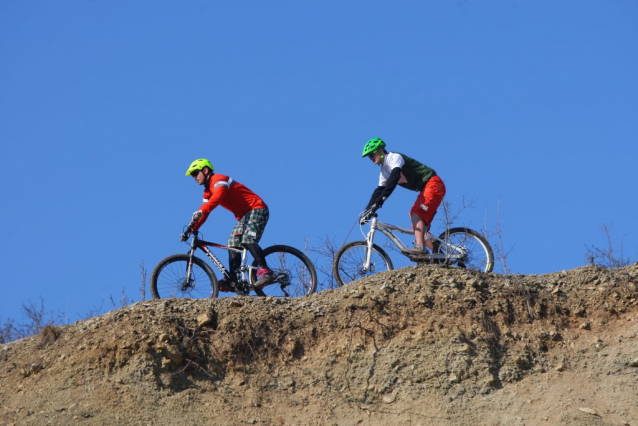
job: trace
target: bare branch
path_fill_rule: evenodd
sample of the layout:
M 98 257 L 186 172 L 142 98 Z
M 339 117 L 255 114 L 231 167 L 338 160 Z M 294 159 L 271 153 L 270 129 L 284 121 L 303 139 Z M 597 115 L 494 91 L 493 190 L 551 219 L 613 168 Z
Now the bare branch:
M 502 265 L 504 274 L 509 274 L 509 270 L 507 262 L 507 258 L 511 252 L 514 248 L 513 244 L 509 249 L 505 249 L 503 237 L 503 232 L 501 224 L 501 198 L 499 195 L 498 201 L 496 231 L 498 242 L 496 249 L 496 254 Z
M 316 247 L 308 247 L 306 242 L 306 249 L 309 253 L 313 253 L 319 256 L 318 260 L 314 262 L 317 272 L 321 278 L 318 288 L 328 288 L 330 289 L 338 287 L 332 274 L 332 267 L 336 254 L 340 247 L 337 246 L 333 237 L 326 236 L 320 239 L 320 245 Z
M 592 265 L 608 268 L 618 268 L 626 266 L 632 263 L 629 257 L 625 257 L 624 250 L 623 237 L 620 241 L 620 248 L 616 249 L 612 235 L 613 227 L 613 222 L 610 224 L 604 224 L 600 225 L 600 228 L 604 234 L 607 241 L 607 246 L 602 248 L 594 246 L 590 247 L 586 245 L 586 252 L 585 256 L 588 262 Z
M 140 290 L 141 300 L 142 301 L 146 300 L 145 294 L 146 290 L 146 282 L 147 272 L 145 268 L 144 262 L 143 260 L 141 266 L 140 264 L 141 274 L 141 286 Z

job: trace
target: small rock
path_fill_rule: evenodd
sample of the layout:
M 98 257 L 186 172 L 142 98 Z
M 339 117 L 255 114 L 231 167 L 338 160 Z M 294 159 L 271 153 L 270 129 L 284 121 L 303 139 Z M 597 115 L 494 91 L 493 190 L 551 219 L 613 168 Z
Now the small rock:
M 232 307 L 242 307 L 243 305 L 243 303 L 239 300 L 235 298 L 231 300 L 230 305 Z
M 418 303 L 425 306 L 433 304 L 432 303 L 432 298 L 428 296 L 424 295 L 421 295 L 417 300 Z
M 555 331 L 551 331 L 549 334 L 551 340 L 554 341 L 561 341 L 562 339 L 562 338 L 561 334 Z
M 590 408 L 584 407 L 580 407 L 579 410 L 588 414 L 596 416 L 599 416 L 599 414 L 594 410 Z
M 382 398 L 382 401 L 387 404 L 391 404 L 391 403 L 395 402 L 396 398 L 396 392 L 394 392 L 394 393 L 386 395 Z
M 594 345 L 595 349 L 599 350 L 603 349 L 606 345 L 600 338 L 597 338 L 594 343 Z
M 296 383 L 294 379 L 292 378 L 285 378 L 278 380 L 277 384 L 280 389 L 285 390 L 293 389 L 295 387 Z
M 471 347 L 467 344 L 462 344 L 459 349 L 459 352 L 463 353 L 467 353 L 466 354 L 471 352 Z
M 629 364 L 630 367 L 638 367 L 638 358 L 636 358 L 632 360 Z
M 449 377 L 448 379 L 450 383 L 460 383 L 461 379 L 456 374 L 452 373 Z
M 364 293 L 359 291 L 356 291 L 352 293 L 351 297 L 356 299 L 360 299 L 364 297 Z
M 197 316 L 198 327 L 202 327 L 208 325 L 209 325 L 213 322 L 213 318 L 211 314 L 209 313 L 204 313 Z
M 395 291 L 397 291 L 396 290 L 392 284 L 388 282 L 384 282 L 381 286 L 380 289 L 384 290 L 387 293 L 391 293 Z
M 30 367 L 27 369 L 23 369 L 22 368 L 21 373 L 23 377 L 28 377 L 34 374 L 36 374 L 40 372 L 44 367 L 41 365 L 37 363 L 32 363 Z
M 183 357 L 179 350 L 175 347 L 170 346 L 170 347 L 167 346 L 162 348 L 162 352 L 165 358 L 166 358 L 173 362 L 174 364 L 179 365 L 183 362 Z

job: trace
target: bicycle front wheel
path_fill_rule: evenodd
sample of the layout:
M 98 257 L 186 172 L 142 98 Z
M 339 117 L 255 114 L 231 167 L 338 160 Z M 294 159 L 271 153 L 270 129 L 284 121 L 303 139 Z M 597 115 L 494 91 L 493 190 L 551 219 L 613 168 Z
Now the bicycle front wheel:
M 150 285 L 151 292 L 154 299 L 167 298 L 214 298 L 218 296 L 218 283 L 215 275 L 209 266 L 202 260 L 196 257 L 192 257 L 193 264 L 192 264 L 190 280 L 187 277 L 187 273 L 189 258 L 188 254 L 176 254 L 168 257 L 159 262 L 153 271 L 151 276 Z
M 317 287 L 317 276 L 314 266 L 308 257 L 299 250 L 289 246 L 283 245 L 274 245 L 263 250 L 265 259 L 268 266 L 275 274 L 277 278 L 275 281 L 261 288 L 261 292 L 257 291 L 258 294 L 263 296 L 284 297 L 299 297 L 311 294 L 315 292 Z M 250 274 L 251 284 L 257 282 L 256 273 L 256 269 L 252 269 Z M 258 266 L 253 261 L 253 266 Z
M 369 267 L 365 267 L 367 248 L 367 241 L 356 241 L 344 245 L 336 254 L 333 264 L 333 275 L 338 285 L 342 286 L 363 277 L 373 275 L 379 272 L 385 271 L 393 269 L 393 264 L 389 256 L 382 248 L 375 244 L 372 245 Z
M 438 240 L 434 242 L 433 249 L 434 253 L 444 254 L 447 258 L 441 262 L 454 266 L 484 272 L 492 272 L 494 265 L 494 257 L 492 249 L 487 240 L 480 233 L 468 228 L 452 228 L 440 235 Z

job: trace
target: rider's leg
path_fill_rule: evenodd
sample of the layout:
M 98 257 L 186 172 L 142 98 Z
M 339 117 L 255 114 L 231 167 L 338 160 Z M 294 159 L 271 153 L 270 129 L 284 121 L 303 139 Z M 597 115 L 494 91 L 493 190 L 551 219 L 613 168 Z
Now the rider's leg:
M 231 278 L 234 282 L 239 282 L 239 276 L 238 272 L 240 268 L 241 264 L 241 257 L 242 257 L 241 253 L 234 251 L 229 251 L 229 270 Z
M 263 252 L 260 246 L 256 243 L 244 243 L 243 245 L 251 254 L 256 263 L 258 267 L 268 268 Z
M 429 238 L 431 235 L 429 232 L 430 225 L 443 198 L 446 192 L 445 186 L 442 180 L 437 176 L 433 176 L 426 184 L 418 196 L 410 212 L 413 227 L 415 234 L 415 245 L 427 246 L 432 251 L 433 245 Z
M 276 275 L 268 266 L 262 250 L 258 243 L 262 236 L 269 217 L 269 212 L 267 207 L 253 210 L 245 214 L 245 229 L 243 230 L 241 243 L 250 253 L 259 267 L 256 274 L 257 278 L 256 286 L 262 287 L 275 281 Z
M 267 265 L 263 251 L 259 245 L 255 243 L 249 243 L 251 244 L 244 243 L 243 246 L 250 252 L 254 259 L 258 267 L 256 274 L 257 279 L 256 286 L 260 288 L 266 285 L 272 283 L 276 279 L 276 275 Z
M 243 253 L 229 250 L 229 272 L 232 280 L 236 283 L 238 283 L 240 276 L 239 271 L 241 266 L 242 254 Z M 231 233 L 228 243 L 228 246 L 238 249 L 242 249 L 242 234 L 245 227 L 244 219 L 238 221 Z
M 419 215 L 415 213 L 411 213 L 412 227 L 414 231 L 415 237 L 415 249 L 423 249 L 426 245 L 432 251 L 432 242 L 428 240 L 427 242 L 424 238 L 430 235 L 427 230 L 427 226 L 423 220 Z

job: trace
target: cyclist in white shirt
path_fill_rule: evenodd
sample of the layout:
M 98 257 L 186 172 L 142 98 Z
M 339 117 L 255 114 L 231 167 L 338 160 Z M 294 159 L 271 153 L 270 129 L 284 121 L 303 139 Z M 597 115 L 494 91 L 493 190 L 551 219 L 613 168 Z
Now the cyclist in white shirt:
M 377 210 L 393 192 L 397 185 L 418 192 L 417 198 L 410 211 L 410 216 L 415 234 L 415 248 L 408 251 L 419 252 L 425 251 L 425 247 L 432 249 L 432 243 L 427 239 L 430 235 L 429 231 L 431 223 L 446 192 L 445 186 L 443 182 L 433 169 L 403 154 L 387 151 L 385 142 L 377 137 L 368 141 L 364 147 L 362 157 L 369 157 L 377 165 L 381 167 L 378 186 L 373 193 L 366 209 L 366 213 L 361 218 L 362 223 L 367 222 Z

